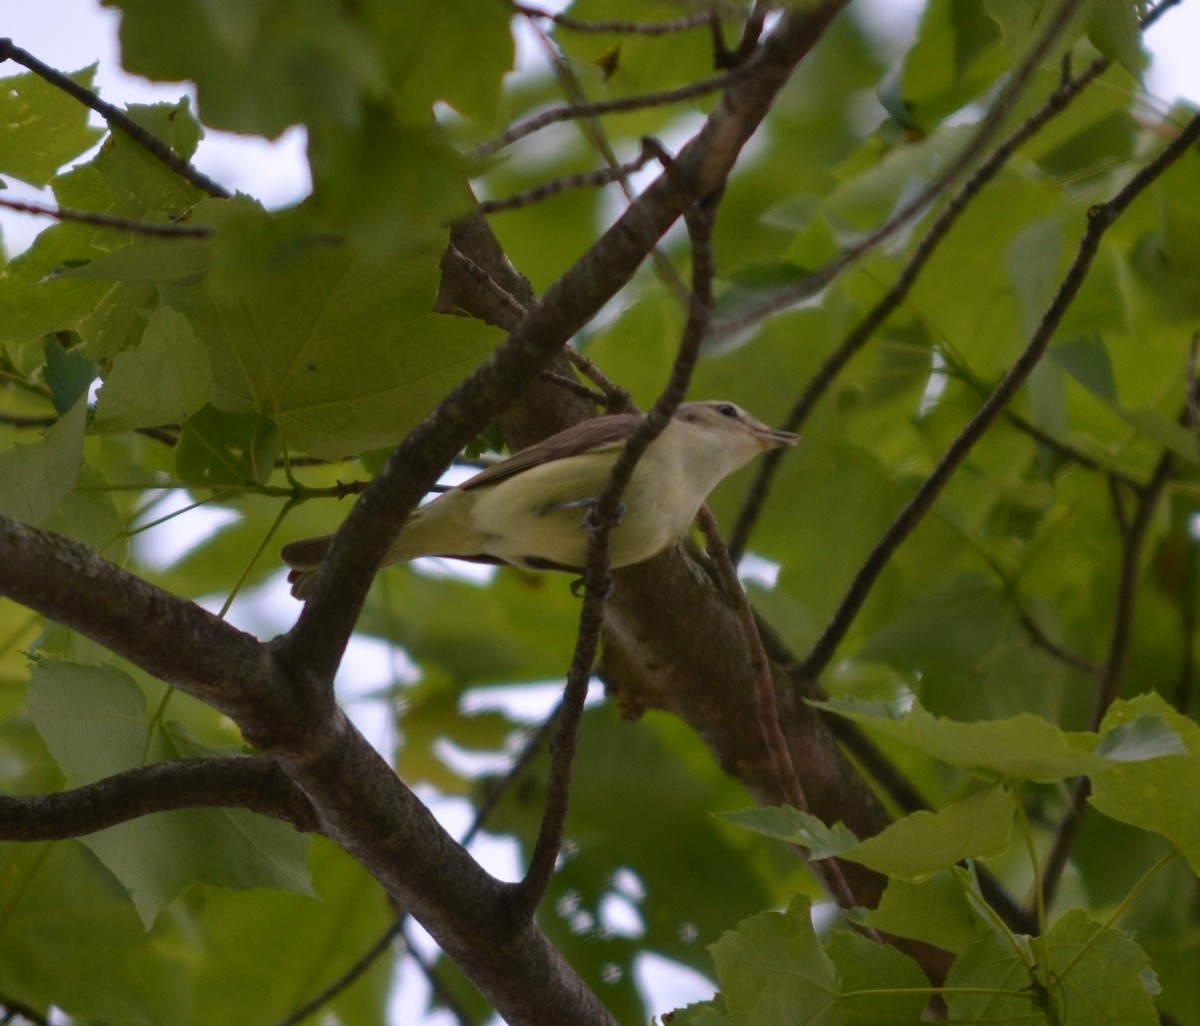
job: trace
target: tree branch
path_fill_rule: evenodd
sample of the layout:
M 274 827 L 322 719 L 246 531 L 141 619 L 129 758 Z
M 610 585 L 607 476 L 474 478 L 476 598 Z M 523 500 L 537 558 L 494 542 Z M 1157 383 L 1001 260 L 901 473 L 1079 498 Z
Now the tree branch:
M 1075 298 L 1098 251 L 1102 236 L 1136 198 L 1200 137 L 1200 115 L 1196 117 L 1110 201 L 1090 208 L 1087 225 L 1074 259 L 1028 345 L 987 400 L 953 443 L 930 475 L 893 521 L 854 579 L 828 626 L 794 675 L 798 681 L 813 681 L 820 675 L 852 623 L 874 583 L 900 544 L 916 528 L 963 460 L 1010 401 L 1043 356 L 1052 335 Z
M 98 95 L 75 82 L 68 76 L 39 60 L 27 51 L 15 45 L 10 38 L 0 39 L 0 61 L 11 60 L 23 66 L 103 117 L 112 129 L 119 129 L 175 173 L 201 190 L 216 198 L 229 198 L 231 193 L 200 172 L 122 110 L 100 99 Z
M 41 796 L 0 796 L 0 840 L 39 841 L 78 837 L 152 813 L 191 808 L 243 808 L 292 823 L 298 831 L 318 831 L 318 820 L 312 805 L 274 761 L 265 757 L 237 756 L 161 763 L 138 768 L 63 793 Z

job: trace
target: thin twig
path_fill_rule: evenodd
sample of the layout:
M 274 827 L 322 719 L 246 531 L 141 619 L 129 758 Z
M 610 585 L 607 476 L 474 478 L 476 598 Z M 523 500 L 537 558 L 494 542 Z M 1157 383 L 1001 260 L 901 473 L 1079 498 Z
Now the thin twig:
M 1141 193 L 1200 138 L 1199 114 L 1110 200 L 1089 210 L 1087 227 L 1080 241 L 1075 257 L 1025 350 L 1011 366 L 1006 375 L 948 449 L 938 465 L 892 522 L 854 579 L 832 619 L 797 672 L 801 679 L 815 679 L 827 664 L 852 623 L 875 582 L 897 548 L 917 526 L 971 450 L 1004 409 L 1043 356 L 1053 334 L 1076 297 L 1097 254 L 1101 237 Z
M 505 288 L 482 266 L 454 244 L 449 244 L 442 261 L 451 261 L 458 265 L 478 283 L 484 286 L 514 318 L 514 323 L 518 322 L 528 313 L 528 309 L 518 298 Z
M 1083 0 L 1064 0 L 1022 64 L 1018 66 L 991 107 L 977 125 L 971 137 L 947 168 L 918 195 L 908 202 L 880 228 L 840 254 L 824 267 L 792 285 L 780 290 L 767 300 L 735 318 L 726 319 L 714 328 L 712 338 L 719 339 L 743 332 L 770 316 L 814 295 L 828 283 L 915 219 L 952 185 L 975 161 L 995 134 Z
M 1057 90 L 1043 105 L 999 145 L 960 188 L 929 228 L 892 286 L 828 357 L 799 398 L 782 426 L 785 430 L 798 431 L 817 403 L 851 359 L 904 301 L 937 248 L 969 204 L 998 173 L 1022 144 L 1067 107 L 1072 100 L 1109 65 L 1107 61 L 1097 60 L 1078 78 Z M 740 561 L 780 464 L 781 451 L 771 451 L 764 456 L 731 534 L 729 546 L 735 562 Z M 821 277 L 816 283 L 823 287 L 826 282 Z
M 230 193 L 177 154 L 167 145 L 118 108 L 100 99 L 98 95 L 75 82 L 67 76 L 39 60 L 27 51 L 15 45 L 10 38 L 0 39 L 0 62 L 8 58 L 25 67 L 55 87 L 63 91 L 103 117 L 111 128 L 119 129 L 177 174 L 204 192 L 218 198 L 230 198 Z
M 810 814 L 811 809 L 796 770 L 780 722 L 774 682 L 766 652 L 752 610 L 711 511 L 703 505 L 697 518 L 706 539 L 706 547 L 719 581 L 738 619 L 747 651 L 749 672 L 754 682 L 754 698 L 762 735 L 782 792 L 790 806 Z M 821 878 L 840 907 L 851 908 L 859 905 L 836 859 L 815 860 L 807 859 L 806 864 Z M 863 931 L 877 941 L 878 937 L 869 926 Z
M 480 212 L 487 215 L 528 206 L 569 190 L 586 187 L 600 187 L 625 180 L 629 175 L 641 170 L 656 155 L 644 145 L 641 153 L 632 161 L 603 169 L 566 176 L 542 184 L 505 199 L 481 201 L 479 205 Z
M 608 397 L 571 377 L 550 371 L 541 371 L 538 376 L 539 380 L 550 383 L 563 390 L 585 399 L 599 407 L 606 408 L 608 404 Z
M 277 1021 L 273 1026 L 295 1026 L 323 1008 L 345 990 L 367 971 L 381 955 L 389 951 L 397 939 L 403 940 L 401 934 L 407 915 L 397 918 L 372 946 L 346 971 L 333 983 L 307 1002 L 299 1006 L 283 1019 Z
M 696 280 L 689 312 L 669 382 L 644 420 L 636 428 L 617 457 L 604 490 L 597 499 L 590 514 L 591 528 L 584 579 L 585 593 L 577 637 L 552 748 L 545 810 L 526 873 L 517 887 L 517 905 L 531 915 L 548 888 L 561 845 L 569 800 L 571 767 L 578 744 L 579 725 L 597 650 L 607 600 L 612 590 L 609 544 L 611 529 L 618 523 L 620 498 L 645 450 L 667 425 L 680 402 L 684 399 L 710 320 L 710 309 L 697 297 L 711 293 L 711 281 Z M 699 227 L 714 217 L 718 193 L 688 217 L 689 229 L 700 228 L 696 244 L 702 248 L 710 241 L 710 230 Z M 712 268 L 711 258 L 693 260 L 694 269 Z
M 741 67 L 676 89 L 636 96 L 576 105 L 552 108 L 519 122 L 498 137 L 477 147 L 472 153 L 476 160 L 485 160 L 513 143 L 550 125 L 570 120 L 640 110 L 652 107 L 667 106 L 723 90 L 747 74 L 746 67 Z
M 210 227 L 197 225 L 157 224 L 104 214 L 67 209 L 43 204 L 0 197 L 0 206 L 21 213 L 49 217 L 62 222 L 74 222 L 109 228 L 147 236 L 170 237 L 208 237 L 213 233 Z
M 513 10 L 527 17 L 551 21 L 556 25 L 577 32 L 591 34 L 616 34 L 654 36 L 676 33 L 708 25 L 714 15 L 707 11 L 662 22 L 641 22 L 616 20 L 600 21 L 584 21 L 522 3 L 512 3 Z
M 1108 654 L 1101 673 L 1089 726 L 1092 731 L 1098 730 L 1122 683 L 1128 656 L 1144 542 L 1159 502 L 1174 472 L 1176 461 L 1173 451 L 1167 450 L 1160 458 L 1153 474 L 1140 493 L 1134 515 L 1124 536 L 1119 579 L 1112 621 L 1113 625 Z M 1080 777 L 1072 789 L 1067 809 L 1058 825 L 1043 867 L 1041 893 L 1035 897 L 1047 906 L 1052 903 L 1082 822 L 1090 789 L 1090 778 Z
M 634 409 L 629 393 L 606 376 L 594 362 L 576 350 L 569 347 L 564 351 L 570 363 L 602 391 L 606 398 L 606 404 L 610 412 L 621 412 L 630 411 Z
M 599 117 L 593 114 L 580 117 L 585 134 L 614 175 L 628 204 L 633 209 L 636 197 L 627 173 L 623 173 L 615 152 Z M 552 39 L 535 24 L 534 29 L 571 104 L 580 110 L 587 106 L 587 97 L 571 63 L 566 61 Z M 687 301 L 687 291 L 674 265 L 662 250 L 660 245 L 655 245 L 650 253 L 654 266 L 666 284 L 684 305 Z M 641 158 L 657 158 L 665 169 L 669 167 L 671 159 L 660 144 L 651 138 L 643 138 Z

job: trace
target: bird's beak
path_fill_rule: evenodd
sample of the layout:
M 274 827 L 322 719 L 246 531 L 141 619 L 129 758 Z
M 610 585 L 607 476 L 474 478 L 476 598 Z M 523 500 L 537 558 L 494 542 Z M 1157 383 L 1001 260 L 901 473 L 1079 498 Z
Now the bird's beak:
M 794 446 L 800 437 L 795 433 L 756 426 L 753 430 L 754 435 L 764 449 L 776 449 Z

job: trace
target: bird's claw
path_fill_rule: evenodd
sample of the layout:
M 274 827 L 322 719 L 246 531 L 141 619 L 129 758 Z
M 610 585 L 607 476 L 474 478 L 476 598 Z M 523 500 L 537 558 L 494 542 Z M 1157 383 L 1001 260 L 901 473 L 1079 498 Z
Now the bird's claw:
M 597 500 L 586 500 L 587 510 L 581 522 L 581 527 L 585 530 L 591 532 L 597 530 L 601 525 L 597 512 Z M 627 508 L 624 503 L 618 503 L 613 515 L 612 522 L 613 527 L 619 525 L 627 512 Z

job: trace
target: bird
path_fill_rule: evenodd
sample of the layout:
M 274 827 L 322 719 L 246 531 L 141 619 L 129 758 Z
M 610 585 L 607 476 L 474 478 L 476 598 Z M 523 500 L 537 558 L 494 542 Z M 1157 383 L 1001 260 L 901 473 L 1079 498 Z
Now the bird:
M 589 539 L 586 514 L 602 493 L 621 448 L 644 418 L 635 412 L 596 417 L 567 428 L 491 466 L 412 512 L 380 567 L 430 555 L 537 570 L 581 571 L 585 565 Z M 794 433 L 772 429 L 730 401 L 694 401 L 680 404 L 666 426 L 644 451 L 623 494 L 621 519 L 610 534 L 610 565 L 613 569 L 640 563 L 662 552 L 687 531 L 710 492 L 719 482 L 764 451 L 792 446 L 798 441 Z M 306 599 L 333 537 L 328 535 L 285 544 L 280 554 L 288 567 L 292 595 Z

